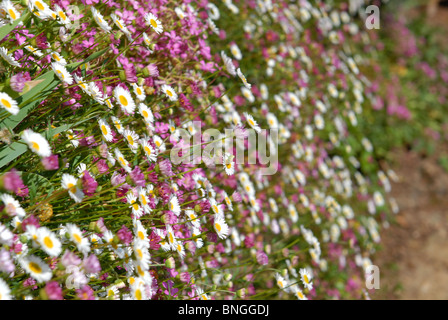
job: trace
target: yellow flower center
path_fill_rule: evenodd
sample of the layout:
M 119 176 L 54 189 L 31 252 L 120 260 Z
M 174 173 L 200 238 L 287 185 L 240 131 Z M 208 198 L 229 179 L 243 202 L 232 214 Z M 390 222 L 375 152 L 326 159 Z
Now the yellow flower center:
M 119 159 L 120 163 L 124 166 L 126 166 L 126 164 L 125 160 L 121 157 L 119 157 Z
M 138 231 L 138 236 L 142 241 L 144 238 L 144 233 L 142 231 Z
M 309 284 L 309 279 L 307 275 L 304 275 L 303 277 L 305 282 L 308 284 Z
M 134 145 L 134 141 L 131 135 L 129 135 L 127 136 L 128 142 L 132 145 Z
M 170 231 L 169 234 L 169 239 L 172 244 L 174 241 L 174 237 L 172 233 Z
M 151 24 L 153 28 L 157 28 L 158 26 L 157 22 L 153 19 L 150 19 L 150 24 Z
M 34 273 L 41 273 L 42 271 L 42 269 L 39 264 L 38 264 L 34 262 L 29 262 L 28 266 L 30 270 Z
M 147 201 L 145 196 L 143 195 L 141 195 L 141 201 L 144 206 L 147 205 Z
M 107 127 L 104 125 L 102 125 L 101 128 L 101 130 L 104 136 L 106 136 L 108 133 Z
M 45 246 L 51 249 L 51 247 L 52 249 L 54 245 L 53 242 L 49 236 L 47 236 L 46 238 L 45 236 L 43 243 L 44 241 Z
M 143 257 L 143 253 L 141 249 L 137 249 L 137 253 L 139 258 L 141 259 Z
M 58 14 L 60 18 L 61 18 L 64 22 L 67 18 L 64 12 L 60 11 L 59 10 Z
M 248 121 L 250 125 L 254 126 L 255 124 L 253 120 L 249 119 Z
M 11 108 L 12 107 L 11 103 L 7 100 L 5 99 L 1 99 L 2 104 L 7 108 Z
M 149 116 L 149 115 L 147 111 L 145 110 L 143 110 L 142 113 L 145 119 L 146 118 Z
M 128 102 L 126 98 L 127 97 L 125 97 L 122 95 L 120 95 L 119 98 L 120 103 L 125 106 L 129 105 L 128 104 Z
M 231 163 L 227 164 L 226 165 L 227 169 L 231 169 L 232 165 Z
M 13 9 L 10 9 L 8 10 L 9 14 L 14 21 L 16 19 L 16 15 Z
M 60 75 L 62 79 L 65 79 L 65 77 L 63 73 L 59 70 L 57 70 L 57 72 L 59 75 L 59 77 Z
M 304 296 L 303 293 L 299 291 L 298 290 L 297 294 L 301 300 L 302 298 L 303 300 Z
M 119 21 L 117 19 L 116 22 L 120 29 L 123 29 L 123 27 Z
M 151 149 L 147 146 L 145 146 L 144 149 L 148 156 L 152 155 L 151 154 Z
M 37 151 L 39 151 L 40 147 L 38 143 L 34 142 L 31 142 L 32 148 Z
M 168 96 L 172 97 L 173 95 L 171 91 L 169 90 L 166 91 L 166 92 Z
M 156 143 L 157 147 L 160 147 L 161 146 L 161 142 L 159 141 L 154 142 Z
M 82 239 L 80 235 L 78 234 L 73 234 L 73 236 L 74 240 L 78 243 L 81 243 L 82 241 Z
M 35 4 L 39 10 L 43 11 L 45 8 L 43 4 L 41 2 L 37 1 L 36 0 Z
M 136 89 L 137 94 L 140 95 L 142 94 L 142 90 L 138 87 Z
M 221 225 L 219 223 L 215 223 L 215 229 L 219 232 L 221 232 Z
M 137 300 L 142 300 L 142 293 L 140 289 L 137 289 L 135 292 L 135 296 Z

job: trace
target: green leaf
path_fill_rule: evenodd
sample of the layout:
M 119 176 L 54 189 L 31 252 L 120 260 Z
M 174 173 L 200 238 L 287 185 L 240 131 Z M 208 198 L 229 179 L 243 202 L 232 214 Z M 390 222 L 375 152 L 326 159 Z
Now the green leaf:
M 0 168 L 6 165 L 15 159 L 22 154 L 27 151 L 27 146 L 24 144 L 16 142 L 15 142 L 10 145 L 6 145 L 1 148 L 0 151 Z
M 13 22 L 12 24 L 8 24 L 0 28 L 0 41 L 4 39 L 20 22 L 25 20 L 30 14 L 28 11 L 26 14 L 24 14 L 22 13 L 21 17 Z

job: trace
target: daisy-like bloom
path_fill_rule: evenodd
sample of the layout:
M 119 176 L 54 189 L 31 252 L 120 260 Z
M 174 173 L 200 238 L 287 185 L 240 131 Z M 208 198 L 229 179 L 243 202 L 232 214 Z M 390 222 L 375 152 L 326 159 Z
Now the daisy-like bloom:
M 119 298 L 119 291 L 116 285 L 112 285 L 106 289 L 106 295 L 107 299 L 112 300 L 118 300 Z
M 223 164 L 225 171 L 227 175 L 233 175 L 235 171 L 235 164 L 233 160 L 234 158 L 234 156 L 230 154 L 226 153 L 223 157 Z
M 296 295 L 299 300 L 308 300 L 307 298 L 300 289 L 297 285 L 294 285 L 291 289 L 292 292 Z
M 127 113 L 129 114 L 133 114 L 136 106 L 134 101 L 129 91 L 120 86 L 116 86 L 114 90 L 114 96 L 122 109 Z
M 293 204 L 289 204 L 288 208 L 288 212 L 290 217 L 294 224 L 295 223 L 298 221 L 298 217 L 299 217 L 296 209 L 294 205 Z
M 20 18 L 20 14 L 14 7 L 10 0 L 3 0 L 0 6 L 0 9 L 3 9 L 7 14 L 8 19 L 9 17 L 10 23 L 11 23 Z
M 59 53 L 55 52 L 51 52 L 51 54 L 50 54 L 53 60 L 63 66 L 64 66 L 68 63 L 67 62 Z
M 142 269 L 147 270 L 149 269 L 149 265 L 151 261 L 149 252 L 147 247 L 145 247 L 143 243 L 139 241 L 135 241 L 133 245 L 133 251 L 136 259 L 138 263 L 141 267 Z
M 222 194 L 223 196 L 223 198 L 226 204 L 228 209 L 231 211 L 233 211 L 233 205 L 231 200 L 227 193 L 224 190 Z
M 131 130 L 127 129 L 125 129 L 123 133 L 123 135 L 128 143 L 129 146 L 134 153 L 136 153 L 138 149 L 139 143 L 138 145 L 139 138 L 138 134 L 135 132 Z
M 163 32 L 163 27 L 161 23 L 155 15 L 151 13 L 147 13 L 144 17 L 146 21 L 158 35 L 159 34 L 162 32 Z
M 184 246 L 179 242 L 177 242 L 175 247 L 177 252 L 179 255 L 181 259 L 182 260 L 183 260 L 186 254 Z
M 205 293 L 204 293 L 203 289 L 202 289 L 198 287 L 196 287 L 196 291 L 197 295 L 202 299 L 200 300 L 210 300 L 210 296 Z
M 152 112 L 144 103 L 140 103 L 138 106 L 139 113 L 140 113 L 145 120 L 146 123 L 152 125 L 154 121 L 154 117 Z
M 176 214 L 176 216 L 179 216 L 181 212 L 181 210 L 177 196 L 173 195 L 172 195 L 169 201 L 169 210 L 172 212 Z
M 0 300 L 11 300 L 11 291 L 9 287 L 5 281 L 1 278 L 0 279 Z
M 144 42 L 147 47 L 148 47 L 150 54 L 154 53 L 153 52 L 153 47 L 154 47 L 152 42 L 151 41 L 151 40 L 148 35 L 144 32 L 143 35 Z
M 10 97 L 7 93 L 1 92 L 0 93 L 0 106 L 6 110 L 13 115 L 16 115 L 20 110 L 16 101 Z
M 5 207 L 4 209 L 6 213 L 10 216 L 13 216 L 24 217 L 26 214 L 25 210 L 21 207 L 19 201 L 15 200 L 11 195 L 7 194 L 0 194 L 0 200 L 4 203 Z
M 171 86 L 165 84 L 161 86 L 161 89 L 166 96 L 168 97 L 170 101 L 176 101 L 178 99 L 178 95 L 177 94 Z
M 19 260 L 21 267 L 35 279 L 39 283 L 49 281 L 52 277 L 52 272 L 49 266 L 42 261 L 39 257 L 31 255 L 31 256 L 24 257 Z
M 275 274 L 276 282 L 277 284 L 280 289 L 285 289 L 287 286 L 288 285 L 286 279 L 278 273 Z
M 76 245 L 79 251 L 83 253 L 88 253 L 90 250 L 90 244 L 88 240 L 89 239 L 84 237 L 83 238 L 81 230 L 75 225 L 70 223 L 66 225 L 66 230 L 69 235 L 70 240 L 74 242 Z
M 100 128 L 101 131 L 106 141 L 111 142 L 113 138 L 110 126 L 104 118 L 100 118 L 98 121 Z
M 111 14 L 110 16 L 113 21 L 118 28 L 128 37 L 130 37 L 130 32 L 129 30 L 122 19 L 116 15 L 115 14 Z
M 242 59 L 242 55 L 240 50 L 238 46 L 234 43 L 230 46 L 230 50 L 232 54 L 235 58 L 235 59 L 240 60 Z
M 134 220 L 134 233 L 137 239 L 142 243 L 143 243 L 146 248 L 149 248 L 150 245 L 146 229 L 145 229 L 140 220 Z
M 241 87 L 241 90 L 244 97 L 251 103 L 255 102 L 255 98 L 252 93 L 251 90 L 245 87 Z
M 58 20 L 68 28 L 70 27 L 71 23 L 70 19 L 67 16 L 63 10 L 57 5 L 55 5 L 54 8 L 55 13 L 56 13 L 58 18 L 60 19 Z
M 146 288 L 145 282 L 141 279 L 136 279 L 133 285 L 131 285 L 131 295 L 133 300 L 147 300 L 148 298 L 147 296 L 145 286 Z
M 51 149 L 47 140 L 40 134 L 35 132 L 30 129 L 26 129 L 23 133 L 22 136 L 23 140 L 27 143 L 30 149 L 35 153 L 41 157 L 47 157 L 51 155 Z
M 210 198 L 209 200 L 210 204 L 211 207 L 216 216 L 224 217 L 223 216 L 223 212 L 220 205 L 219 206 L 214 198 Z
M 88 87 L 88 94 L 96 101 L 101 104 L 104 104 L 104 101 L 103 94 L 95 82 L 89 82 Z
M 224 239 L 225 239 L 228 237 L 229 233 L 229 228 L 222 215 L 215 215 L 214 224 L 214 228 L 219 238 Z
M 62 188 L 68 190 L 68 192 L 70 196 L 74 201 L 78 203 L 82 201 L 84 197 L 84 194 L 82 190 L 77 186 L 78 180 L 73 176 L 69 174 L 64 174 L 63 173 L 61 182 Z
M 50 64 L 52 68 L 55 73 L 61 81 L 69 85 L 71 85 L 73 82 L 73 78 L 71 75 L 63 65 L 57 62 L 54 62 Z
M 176 7 L 174 10 L 177 15 L 180 19 L 184 19 L 185 17 L 185 13 L 180 7 Z
M 194 210 L 192 209 L 186 209 L 185 212 L 186 216 L 191 220 L 189 221 L 188 221 L 193 227 L 198 228 L 200 227 L 200 222 Z
M 277 117 L 272 113 L 268 113 L 266 117 L 268 124 L 271 129 L 278 129 L 279 125 L 279 123 Z
M 28 6 L 31 12 L 38 17 L 43 20 L 49 19 L 54 17 L 54 13 L 50 8 L 44 1 L 40 0 L 29 0 L 28 2 Z
M 202 238 L 200 236 L 201 232 L 200 232 L 199 228 L 193 227 L 192 233 L 192 237 L 197 237 L 194 240 L 195 244 L 198 249 L 201 248 L 202 248 L 203 244 L 204 243 Z
M 224 51 L 221 51 L 221 55 L 224 65 L 225 66 L 227 71 L 233 76 L 235 76 L 237 75 L 235 66 L 232 61 L 232 59 L 227 56 Z
M 135 83 L 133 83 L 131 84 L 133 88 L 138 100 L 140 101 L 144 101 L 146 97 L 145 92 L 144 94 L 143 88 Z
M 139 187 L 138 192 L 138 198 L 142 208 L 146 213 L 150 213 L 152 211 L 150 207 L 149 206 L 149 198 L 147 194 L 147 190 L 145 188 Z
M 101 29 L 108 33 L 110 32 L 112 28 L 111 28 L 100 13 L 92 6 L 91 5 L 91 9 L 92 15 L 95 21 Z
M 168 239 L 168 243 L 170 247 L 171 250 L 176 250 L 176 246 L 178 242 L 177 238 L 175 237 L 174 232 L 171 226 L 172 225 L 166 225 L 166 238 Z
M 123 126 L 122 126 L 121 122 L 117 117 L 113 116 L 111 118 L 113 122 L 115 127 L 120 134 L 123 134 L 124 130 Z
M 124 157 L 122 153 L 118 149 L 114 149 L 114 151 L 116 158 L 121 166 L 125 169 L 128 173 L 132 171 L 129 165 L 129 163 Z
M 62 245 L 60 241 L 55 234 L 45 227 L 42 227 L 38 229 L 38 241 L 43 251 L 44 250 L 50 257 L 55 257 L 59 256 L 62 250 Z
M 252 129 L 254 129 L 258 134 L 261 130 L 261 129 L 257 123 L 251 115 L 245 112 L 244 115 L 246 119 L 246 121 Z
M 247 89 L 251 89 L 251 84 L 248 83 L 246 78 L 241 71 L 241 70 L 239 67 L 237 70 L 237 74 L 242 81 L 244 85 Z
M 8 54 L 8 52 L 6 48 L 2 47 L 0 47 L 0 54 L 3 58 L 6 61 L 11 65 L 13 66 L 20 67 L 20 65 L 15 59 L 12 55 L 13 54 Z
M 38 57 L 42 57 L 43 55 L 43 53 L 38 49 L 37 49 L 30 45 L 26 45 L 25 48 L 27 50 L 32 53 Z
M 153 147 L 146 141 L 142 139 L 141 142 L 140 140 L 143 149 L 149 161 L 156 162 L 157 160 L 157 155 Z
M 158 149 L 159 152 L 164 152 L 166 149 L 165 143 L 161 137 L 157 135 L 154 135 L 153 138 L 153 140 L 155 144 Z
M 88 83 L 84 81 L 82 77 L 78 77 L 75 73 L 73 77 L 73 78 L 80 88 L 86 93 L 90 95 Z
M 107 106 L 109 109 L 113 109 L 114 107 L 110 100 L 110 98 L 106 98 L 105 97 L 104 102 Z
M 305 287 L 310 290 L 313 288 L 313 283 L 311 282 L 312 276 L 310 272 L 307 269 L 303 268 L 299 271 L 301 278 L 301 280 Z
M 127 202 L 130 206 L 129 206 L 132 210 L 132 214 L 136 216 L 136 218 L 140 218 L 143 214 L 144 212 L 137 201 L 137 199 L 132 193 L 128 193 L 126 196 Z

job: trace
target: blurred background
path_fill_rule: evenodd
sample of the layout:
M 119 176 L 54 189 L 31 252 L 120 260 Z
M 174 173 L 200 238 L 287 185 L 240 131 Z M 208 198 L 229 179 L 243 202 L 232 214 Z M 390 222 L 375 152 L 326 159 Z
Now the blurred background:
M 376 253 L 374 263 L 380 267 L 381 275 L 381 288 L 372 295 L 372 299 L 448 299 L 448 189 L 448 168 L 447 127 L 448 105 L 447 101 L 448 79 L 448 57 L 447 53 L 448 39 L 448 0 L 404 0 L 402 1 L 391 1 L 381 6 L 381 30 L 372 30 L 378 38 L 378 44 L 382 46 L 378 59 L 382 72 L 378 80 L 379 86 L 385 90 L 386 100 L 378 118 L 373 120 L 378 124 L 371 127 L 371 138 L 386 149 L 381 156 L 391 164 L 400 179 L 398 183 L 392 185 L 392 196 L 396 198 L 400 210 L 395 219 L 382 233 L 382 249 Z

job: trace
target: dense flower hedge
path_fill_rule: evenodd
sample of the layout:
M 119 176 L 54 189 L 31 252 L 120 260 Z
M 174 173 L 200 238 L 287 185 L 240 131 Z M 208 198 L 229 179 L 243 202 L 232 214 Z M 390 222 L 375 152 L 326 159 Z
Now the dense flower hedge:
M 364 1 L 336 1 L 332 4 L 316 1 L 206 1 L 175 0 L 125 1 L 15 1 L 3 0 L 0 12 L 1 61 L 0 90 L 2 147 L 0 151 L 2 215 L 0 221 L 0 299 L 279 299 L 368 298 L 364 274 L 379 243 L 381 227 L 398 209 L 395 201 L 386 195 L 395 176 L 389 168 L 380 165 L 375 156 L 375 146 L 365 134 L 368 125 L 364 112 L 373 115 L 383 101 L 370 75 L 379 70 L 375 57 L 381 49 L 363 24 Z M 218 129 L 225 144 L 233 143 L 230 152 L 218 153 L 195 164 L 173 162 L 171 149 L 187 145 L 179 130 L 185 128 L 204 150 L 210 142 L 203 134 L 208 128 Z M 271 136 L 278 130 L 278 162 L 271 163 L 276 169 L 275 175 L 261 175 L 264 164 L 237 163 L 234 156 L 239 148 L 250 149 L 246 137 L 252 129 L 267 138 L 274 153 L 277 146 Z M 259 151 L 251 155 L 260 161 Z M 229 137 L 224 129 L 234 129 Z

